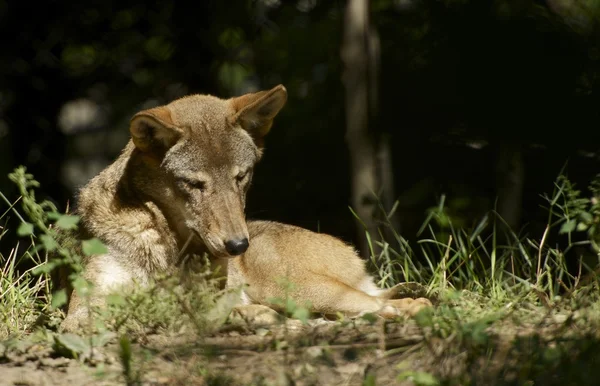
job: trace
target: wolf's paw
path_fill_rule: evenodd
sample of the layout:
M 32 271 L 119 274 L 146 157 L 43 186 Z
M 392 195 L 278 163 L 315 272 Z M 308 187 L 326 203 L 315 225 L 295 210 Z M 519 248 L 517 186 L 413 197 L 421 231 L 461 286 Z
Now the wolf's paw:
M 398 314 L 402 315 L 406 315 L 413 316 L 423 309 L 429 307 L 433 306 L 432 302 L 428 298 L 420 297 L 415 299 L 411 298 L 395 299 L 388 300 L 386 303 L 386 307 L 392 307 L 396 310 Z
M 76 312 L 70 312 L 67 316 L 61 323 L 58 329 L 60 333 L 61 332 L 68 332 L 73 333 L 89 327 L 90 322 L 89 317 L 88 310 L 84 308 L 80 308 L 74 311 Z
M 59 327 L 59 332 L 68 332 L 72 333 L 78 331 L 80 328 L 80 320 L 72 316 L 67 316 L 62 322 Z
M 233 324 L 243 324 L 256 327 L 259 326 L 267 326 L 281 323 L 282 319 L 281 315 L 271 308 L 266 306 L 253 304 L 254 305 L 247 305 L 235 307 L 232 311 L 229 317 L 229 321 Z

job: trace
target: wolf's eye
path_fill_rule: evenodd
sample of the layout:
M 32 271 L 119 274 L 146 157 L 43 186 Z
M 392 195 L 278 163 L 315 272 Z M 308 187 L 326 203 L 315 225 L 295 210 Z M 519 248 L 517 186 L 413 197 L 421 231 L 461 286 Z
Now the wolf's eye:
M 244 181 L 244 180 L 248 174 L 248 172 L 246 171 L 242 172 L 241 172 L 235 177 L 237 182 L 241 182 Z
M 204 190 L 206 185 L 207 184 L 203 181 L 190 179 L 188 178 L 182 178 L 181 181 L 190 188 L 193 189 Z

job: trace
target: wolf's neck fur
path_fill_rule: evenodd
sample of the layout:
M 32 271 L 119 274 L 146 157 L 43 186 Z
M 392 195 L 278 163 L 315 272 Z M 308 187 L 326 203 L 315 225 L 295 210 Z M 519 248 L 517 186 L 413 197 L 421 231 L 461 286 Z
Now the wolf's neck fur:
M 141 264 L 149 273 L 159 270 L 165 270 L 175 266 L 182 247 L 190 235 L 182 220 L 173 215 L 168 216 L 168 212 L 161 203 L 139 188 L 139 181 L 144 180 L 145 184 L 161 184 L 146 169 L 150 167 L 143 160 L 130 141 L 116 161 L 89 182 L 80 192 L 78 204 L 78 211 L 82 217 L 82 222 L 86 233 L 99 238 L 109 247 L 109 253 Z M 188 249 L 204 249 L 196 241 L 191 243 Z

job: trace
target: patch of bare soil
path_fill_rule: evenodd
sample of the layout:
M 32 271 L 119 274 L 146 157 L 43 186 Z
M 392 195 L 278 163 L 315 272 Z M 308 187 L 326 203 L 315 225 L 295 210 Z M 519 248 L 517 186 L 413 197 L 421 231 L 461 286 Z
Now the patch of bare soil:
M 205 365 L 207 369 L 205 380 L 215 382 L 226 381 L 226 384 L 290 384 L 292 380 L 296 385 L 361 385 L 366 375 L 371 372 L 376 371 L 381 384 L 389 384 L 397 374 L 395 367 L 391 362 L 397 362 L 399 356 L 408 354 L 413 350 L 418 349 L 423 338 L 419 333 L 417 327 L 412 322 L 387 324 L 380 322 L 371 324 L 363 322 L 341 324 L 318 321 L 306 327 L 296 320 L 289 320 L 285 326 L 255 331 L 234 330 L 207 338 L 200 344 L 191 345 L 187 350 L 177 342 L 171 342 L 172 346 L 163 353 L 159 360 L 176 357 L 179 361 L 197 357 L 200 352 L 204 354 Z M 175 377 L 175 384 L 186 384 L 186 380 Z M 381 366 L 385 361 L 390 361 L 390 366 Z
M 36 344 L 23 344 L 13 347 L 5 348 L 4 353 L 0 352 L 0 385 L 29 385 L 33 386 L 52 385 L 108 385 L 123 384 L 116 379 L 121 374 L 121 366 L 112 358 L 108 358 L 102 363 L 95 364 L 83 363 L 77 360 L 56 355 L 55 351 L 48 345 Z
M 370 323 L 363 321 L 343 323 L 318 320 L 305 325 L 296 320 L 288 320 L 286 324 L 268 328 L 250 329 L 239 326 L 199 340 L 192 334 L 174 336 L 152 335 L 144 337 L 143 342 L 134 344 L 129 381 L 146 385 L 233 384 L 287 384 L 292 380 L 299 385 L 313 385 L 362 384 L 366 374 L 376 372 L 378 380 L 386 384 L 393 381 L 398 372 L 394 366 L 401 357 L 420 347 L 422 337 L 413 323 Z M 48 344 L 30 343 L 26 340 L 0 348 L 0 385 L 113 385 L 126 383 L 117 341 L 98 349 L 84 359 L 74 359 L 61 356 Z
M 565 330 L 564 323 L 547 323 L 540 329 L 501 322 L 484 333 L 476 328 L 464 334 L 454 332 L 447 336 L 438 336 L 420 328 L 411 320 L 390 322 L 357 320 L 342 323 L 313 320 L 307 326 L 296 320 L 288 320 L 286 324 L 257 329 L 240 326 L 231 326 L 211 336 L 199 338 L 193 334 L 143 336 L 132 344 L 132 360 L 128 363 L 129 369 L 124 371 L 118 342 L 114 341 L 81 359 L 71 359 L 61 356 L 48 344 L 32 344 L 25 341 L 0 347 L 0 385 L 113 385 L 126 384 L 159 385 L 371 385 L 416 384 L 411 381 L 424 373 L 459 384 L 503 385 L 516 384 L 596 384 L 600 362 L 597 334 L 577 333 L 576 329 Z

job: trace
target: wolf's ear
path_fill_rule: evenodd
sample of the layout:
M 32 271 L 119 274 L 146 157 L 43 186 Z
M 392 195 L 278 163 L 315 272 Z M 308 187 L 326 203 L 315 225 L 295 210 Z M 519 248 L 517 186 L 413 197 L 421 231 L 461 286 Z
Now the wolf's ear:
M 164 151 L 168 149 L 176 143 L 183 133 L 183 131 L 174 125 L 171 118 L 170 110 L 165 105 L 151 109 L 142 111 L 134 115 L 130 122 L 130 132 L 134 143 L 137 148 L 143 152 L 158 151 Z
M 230 100 L 235 113 L 233 117 L 234 123 L 240 124 L 244 129 L 250 133 L 260 147 L 264 136 L 268 133 L 273 123 L 274 118 L 285 104 L 287 99 L 287 91 L 283 85 L 278 85 L 270 90 L 247 94 L 234 98 Z

